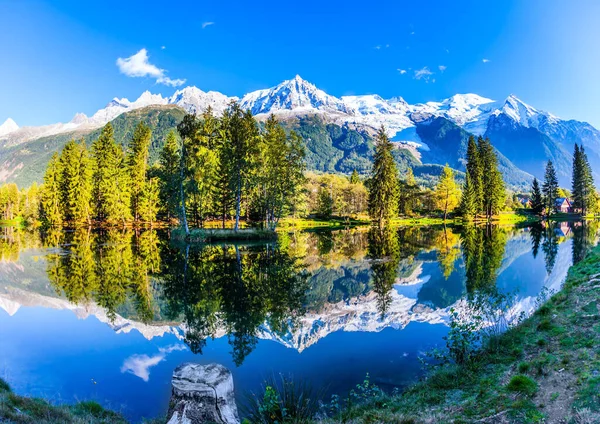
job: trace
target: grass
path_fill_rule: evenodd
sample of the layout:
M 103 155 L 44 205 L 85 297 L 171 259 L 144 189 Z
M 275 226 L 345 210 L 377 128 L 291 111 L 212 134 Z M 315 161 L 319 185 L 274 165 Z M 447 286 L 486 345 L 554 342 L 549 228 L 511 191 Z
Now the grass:
M 551 297 L 530 317 L 498 337 L 479 352 L 471 362 L 463 365 L 450 364 L 441 366 L 399 395 L 381 394 L 349 409 L 337 417 L 325 420 L 329 423 L 346 422 L 354 423 L 460 423 L 473 422 L 528 423 L 551 422 L 595 423 L 600 421 L 600 245 L 582 261 L 571 268 L 562 290 Z
M 24 397 L 14 394 L 4 380 L 0 379 L 0 422 L 19 424 L 121 424 L 127 423 L 124 417 L 117 413 L 104 409 L 99 403 L 92 401 L 81 402 L 74 405 L 67 405 L 55 406 L 42 399 Z

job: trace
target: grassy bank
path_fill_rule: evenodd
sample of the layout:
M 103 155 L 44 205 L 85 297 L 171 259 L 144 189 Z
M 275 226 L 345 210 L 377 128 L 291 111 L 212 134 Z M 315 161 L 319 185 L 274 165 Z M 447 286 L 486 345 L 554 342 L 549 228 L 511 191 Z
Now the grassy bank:
M 81 402 L 74 405 L 67 405 L 55 406 L 42 399 L 18 396 L 11 391 L 9 385 L 0 378 L 0 423 L 30 424 L 125 424 L 127 422 L 120 414 L 106 410 L 96 402 Z
M 470 361 L 461 365 L 451 364 L 441 367 L 401 395 L 395 396 L 383 395 L 375 396 L 359 406 L 346 408 L 334 422 L 371 423 L 465 423 L 477 422 L 490 423 L 600 423 L 600 247 L 596 247 L 584 260 L 571 268 L 563 289 L 543 304 L 533 316 L 492 341 Z

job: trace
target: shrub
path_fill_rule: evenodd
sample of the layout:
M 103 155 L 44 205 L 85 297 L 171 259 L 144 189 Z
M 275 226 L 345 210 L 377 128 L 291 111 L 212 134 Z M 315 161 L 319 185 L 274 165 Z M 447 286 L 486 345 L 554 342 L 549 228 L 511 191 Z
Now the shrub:
M 530 369 L 531 366 L 530 363 L 526 362 L 520 362 L 518 366 L 518 371 L 521 373 L 527 373 Z
M 10 392 L 11 390 L 9 385 L 7 382 L 0 378 L 0 392 L 7 391 L 5 392 Z
M 312 388 L 302 383 L 294 382 L 292 379 L 281 376 L 280 379 L 271 378 L 265 382 L 264 390 L 262 396 L 258 396 L 254 394 L 250 394 L 245 405 L 243 405 L 243 411 L 246 416 L 245 421 L 258 424 L 291 423 L 299 423 L 310 422 L 319 410 L 319 405 L 318 400 L 322 397 L 313 392 Z
M 512 392 L 515 392 L 523 394 L 527 396 L 533 396 L 537 392 L 538 388 L 537 383 L 530 378 L 524 375 L 517 375 L 512 377 L 507 386 L 507 389 Z

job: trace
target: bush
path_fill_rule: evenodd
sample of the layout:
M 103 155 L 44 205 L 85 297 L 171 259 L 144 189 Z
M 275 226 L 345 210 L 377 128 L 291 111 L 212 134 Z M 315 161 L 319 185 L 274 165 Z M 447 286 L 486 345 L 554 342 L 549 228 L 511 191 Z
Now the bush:
M 530 363 L 526 362 L 520 362 L 518 366 L 518 371 L 521 373 L 526 373 L 530 370 L 531 366 Z
M 0 392 L 7 391 L 5 392 L 10 392 L 11 390 L 9 385 L 7 382 L 0 378 Z
M 515 392 L 523 394 L 527 396 L 534 396 L 538 389 L 537 383 L 530 378 L 524 375 L 517 375 L 512 377 L 507 386 L 507 389 L 512 392 Z

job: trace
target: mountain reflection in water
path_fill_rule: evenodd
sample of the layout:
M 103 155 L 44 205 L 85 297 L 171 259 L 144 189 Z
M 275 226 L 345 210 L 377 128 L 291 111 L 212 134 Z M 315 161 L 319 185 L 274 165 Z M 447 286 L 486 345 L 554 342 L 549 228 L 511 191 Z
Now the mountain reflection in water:
M 571 263 L 581 260 L 596 240 L 597 222 L 539 224 L 528 228 L 505 228 L 497 226 L 438 227 L 369 229 L 280 233 L 277 243 L 179 245 L 170 241 L 168 231 L 115 229 L 99 231 L 82 229 L 66 232 L 32 232 L 4 227 L 0 239 L 0 306 L 13 319 L 0 317 L 0 334 L 18 342 L 20 336 L 3 334 L 1 327 L 11 325 L 22 306 L 48 309 L 70 309 L 80 317 L 92 315 L 121 335 L 136 330 L 148 340 L 164 338 L 165 342 L 152 352 L 130 354 L 120 360 L 119 372 L 152 384 L 151 371 L 171 361 L 189 349 L 197 359 L 213 355 L 217 340 L 227 341 L 229 360 L 241 370 L 256 349 L 264 371 L 289 371 L 288 367 L 266 359 L 264 354 L 286 356 L 272 348 L 260 352 L 261 340 L 270 340 L 299 352 L 321 348 L 293 363 L 295 377 L 317 380 L 312 371 L 329 368 L 338 370 L 330 391 L 344 392 L 358 382 L 357 373 L 372 370 L 381 385 L 391 387 L 405 384 L 420 373 L 416 358 L 421 351 L 442 344 L 450 308 L 477 293 L 515 293 L 511 314 L 531 313 L 542 289 L 558 290 Z M 326 339 L 342 332 L 354 334 L 351 343 L 365 355 L 355 371 L 349 361 L 342 371 L 334 365 L 350 359 L 347 345 L 338 341 L 337 346 L 325 343 Z M 133 400 L 124 399 L 133 419 L 154 414 L 159 406 L 144 406 Z M 237 387 L 256 388 L 263 376 L 233 372 Z M 17 362 L 10 362 L 0 348 L 0 359 L 17 367 Z M 427 324 L 432 331 L 409 330 Z M 366 333 L 383 335 L 376 339 L 367 339 Z M 14 333 L 30 331 L 22 326 Z M 78 395 L 83 391 L 79 387 L 72 390 Z M 381 354 L 368 353 L 376 347 Z M 400 340 L 403 332 L 411 338 Z M 405 329 L 397 333 L 388 333 L 394 329 Z M 21 391 L 31 392 L 31 385 Z

